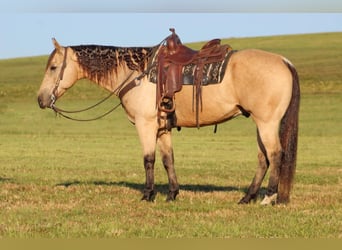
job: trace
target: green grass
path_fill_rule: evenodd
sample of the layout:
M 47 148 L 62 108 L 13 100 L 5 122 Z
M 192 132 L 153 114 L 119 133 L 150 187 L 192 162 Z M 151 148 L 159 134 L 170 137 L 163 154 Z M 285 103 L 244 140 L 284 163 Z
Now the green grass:
M 141 192 L 145 180 L 141 149 L 134 126 L 129 123 L 122 108 L 105 118 L 95 122 L 83 123 L 74 122 L 55 116 L 51 110 L 39 110 L 36 100 L 36 94 L 43 76 L 47 56 L 0 61 L 0 238 L 197 238 L 201 237 L 252 238 L 342 238 L 342 135 L 341 131 L 342 81 L 342 33 L 319 34 L 224 40 L 236 49 L 259 48 L 283 54 L 295 64 L 300 75 L 302 92 L 298 157 L 296 178 L 290 204 L 286 206 L 263 207 L 258 203 L 242 206 L 236 204 L 243 195 L 253 176 L 257 164 L 255 126 L 251 120 L 241 117 L 218 126 L 218 134 L 213 134 L 213 126 L 198 129 L 184 129 L 180 132 L 173 131 L 176 168 L 181 188 L 177 201 L 170 203 L 164 202 L 167 194 L 167 178 L 158 155 L 155 174 L 158 194 L 154 203 L 140 202 Z M 59 102 L 60 106 L 73 108 L 86 107 L 107 94 L 95 86 L 83 81 L 68 92 Z M 108 109 L 119 100 L 114 100 L 90 112 L 89 117 Z

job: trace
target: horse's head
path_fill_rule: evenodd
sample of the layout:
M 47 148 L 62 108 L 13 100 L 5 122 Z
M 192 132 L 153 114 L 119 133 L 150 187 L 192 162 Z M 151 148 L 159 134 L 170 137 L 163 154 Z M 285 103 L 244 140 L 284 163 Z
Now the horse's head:
M 53 42 L 55 49 L 50 55 L 46 68 L 44 77 L 42 83 L 38 92 L 38 103 L 41 108 L 51 107 L 59 97 L 63 95 L 67 89 L 71 87 L 77 80 L 77 68 L 76 58 L 74 53 L 71 48 L 60 46 L 57 41 L 53 38 Z

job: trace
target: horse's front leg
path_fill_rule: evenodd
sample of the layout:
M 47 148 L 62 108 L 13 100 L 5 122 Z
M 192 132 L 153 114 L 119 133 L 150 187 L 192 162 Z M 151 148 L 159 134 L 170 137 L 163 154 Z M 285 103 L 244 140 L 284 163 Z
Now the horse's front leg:
M 154 174 L 155 154 L 157 135 L 157 127 L 156 123 L 152 122 L 148 122 L 144 120 L 136 122 L 136 126 L 142 147 L 143 151 L 144 163 L 144 167 L 146 176 L 145 183 L 145 187 L 144 187 L 142 200 L 150 201 L 154 201 L 156 194 L 154 182 Z
M 174 165 L 174 157 L 172 145 L 171 135 L 171 131 L 162 131 L 158 136 L 158 140 L 157 140 L 161 155 L 163 164 L 168 176 L 169 186 L 169 190 L 168 195 L 166 201 L 174 201 L 179 192 L 179 186 L 176 175 Z
M 155 157 L 155 153 L 151 153 L 149 154 L 145 154 L 144 157 L 144 164 L 145 172 L 146 176 L 145 187 L 143 191 L 143 196 L 141 200 L 152 201 L 154 201 L 156 194 L 155 188 L 154 185 L 154 169 Z

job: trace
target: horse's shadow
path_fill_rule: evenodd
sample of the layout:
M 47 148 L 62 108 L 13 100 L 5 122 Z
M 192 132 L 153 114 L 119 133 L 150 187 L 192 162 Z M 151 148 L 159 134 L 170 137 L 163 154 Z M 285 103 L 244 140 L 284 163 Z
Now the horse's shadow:
M 14 179 L 12 178 L 0 177 L 0 183 L 6 183 L 4 182 L 9 183 L 13 183 L 14 181 Z
M 202 192 L 206 193 L 215 192 L 232 192 L 236 191 L 238 192 L 247 193 L 248 187 L 223 186 L 210 185 L 206 184 L 207 185 L 201 184 L 180 184 L 180 190 L 195 192 Z M 140 183 L 129 182 L 123 181 L 118 182 L 104 181 L 83 181 L 85 182 L 77 181 L 68 181 L 56 184 L 56 186 L 62 186 L 67 187 L 75 185 L 89 185 L 110 186 L 114 186 L 125 187 L 136 190 L 142 192 L 145 186 L 144 184 Z M 167 184 L 157 184 L 156 187 L 156 191 L 164 195 L 168 195 L 168 188 L 169 188 Z M 266 188 L 260 188 L 259 195 L 263 196 L 266 192 Z

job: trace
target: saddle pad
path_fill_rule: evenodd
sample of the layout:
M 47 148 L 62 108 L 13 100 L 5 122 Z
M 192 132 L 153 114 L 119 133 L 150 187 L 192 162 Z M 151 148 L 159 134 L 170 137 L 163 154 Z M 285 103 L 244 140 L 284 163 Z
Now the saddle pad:
M 201 85 L 205 85 L 221 83 L 226 71 L 227 64 L 231 55 L 235 50 L 230 50 L 225 54 L 224 60 L 216 62 L 205 64 L 202 71 L 202 81 Z M 191 63 L 182 67 L 182 78 L 183 80 L 182 85 L 195 85 L 195 77 L 197 65 L 193 63 Z M 150 82 L 157 83 L 157 66 L 153 66 L 149 72 L 148 77 Z

